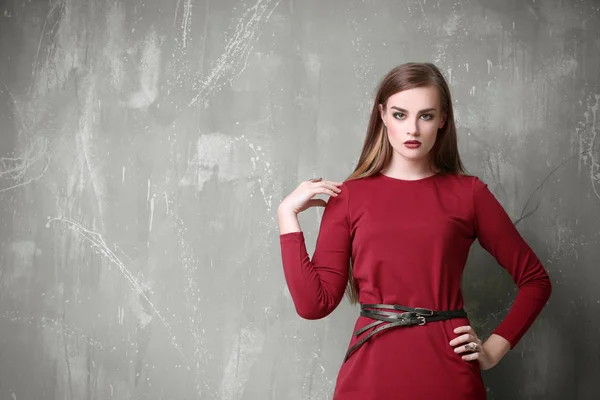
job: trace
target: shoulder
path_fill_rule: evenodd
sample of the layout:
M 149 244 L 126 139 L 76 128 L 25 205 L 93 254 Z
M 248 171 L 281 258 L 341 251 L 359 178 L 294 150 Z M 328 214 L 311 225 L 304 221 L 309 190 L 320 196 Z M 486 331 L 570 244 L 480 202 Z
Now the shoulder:
M 354 178 L 345 180 L 340 187 L 341 189 L 347 188 L 351 192 L 355 191 L 359 191 L 370 186 L 375 183 L 375 176 L 366 176 L 368 177 Z
M 445 196 L 453 198 L 460 198 L 462 202 L 473 205 L 478 202 L 482 201 L 486 201 L 489 197 L 493 195 L 488 187 L 487 183 L 478 177 L 473 175 L 452 173 L 440 177 L 438 186 L 440 186 Z
M 486 187 L 487 186 L 481 179 L 476 176 L 472 175 L 455 173 L 446 173 L 440 176 L 440 181 L 450 189 L 471 192 L 482 187 Z

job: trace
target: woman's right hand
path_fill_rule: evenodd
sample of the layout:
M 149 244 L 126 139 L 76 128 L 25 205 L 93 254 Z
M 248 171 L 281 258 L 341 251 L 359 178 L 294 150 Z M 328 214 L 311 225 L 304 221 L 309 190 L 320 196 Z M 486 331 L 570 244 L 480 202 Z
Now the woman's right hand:
M 325 194 L 337 197 L 341 190 L 338 186 L 342 186 L 342 182 L 337 182 L 321 180 L 317 182 L 305 181 L 301 183 L 298 187 L 283 200 L 279 207 L 279 212 L 285 214 L 292 213 L 296 215 L 301 212 L 311 207 L 316 206 L 325 207 L 327 203 L 325 200 L 312 198 L 318 194 Z

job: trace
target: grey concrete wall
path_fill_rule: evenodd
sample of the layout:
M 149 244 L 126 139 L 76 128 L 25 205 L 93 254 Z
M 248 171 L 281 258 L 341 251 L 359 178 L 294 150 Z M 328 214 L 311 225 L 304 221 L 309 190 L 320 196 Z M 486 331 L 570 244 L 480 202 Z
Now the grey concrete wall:
M 315 175 L 344 180 L 355 165 L 364 137 L 370 104 L 376 82 L 391 68 L 406 61 L 433 61 L 444 71 L 453 89 L 461 152 L 469 171 L 487 181 L 551 274 L 555 294 L 524 340 L 494 369 L 483 373 L 490 399 L 598 399 L 600 391 L 600 12 L 597 0 L 450 1 L 184 0 L 3 0 L 0 9 L 0 399 L 329 399 L 358 310 L 345 301 L 328 319 L 307 322 L 296 316 L 281 270 L 276 212 L 279 201 L 301 181 Z M 472 321 L 480 335 L 486 337 L 504 316 L 516 292 L 509 275 L 475 244 L 465 274 L 464 291 Z M 310 246 L 314 246 L 321 210 L 311 209 L 300 216 Z

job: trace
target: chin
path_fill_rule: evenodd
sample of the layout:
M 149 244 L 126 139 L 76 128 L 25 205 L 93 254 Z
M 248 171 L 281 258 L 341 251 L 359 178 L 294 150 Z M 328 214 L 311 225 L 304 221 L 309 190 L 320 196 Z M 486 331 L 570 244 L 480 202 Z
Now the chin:
M 415 151 L 408 152 L 403 149 L 402 151 L 395 151 L 404 158 L 411 161 L 419 161 L 427 158 L 429 152 L 424 152 L 418 151 L 420 152 L 413 152 Z

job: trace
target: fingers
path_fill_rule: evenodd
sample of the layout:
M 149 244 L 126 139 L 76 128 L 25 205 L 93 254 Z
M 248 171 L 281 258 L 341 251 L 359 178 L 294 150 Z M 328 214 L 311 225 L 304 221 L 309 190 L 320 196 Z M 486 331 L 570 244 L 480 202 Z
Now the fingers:
M 334 185 L 326 182 L 324 183 L 320 186 L 330 190 L 336 194 L 336 195 L 340 193 L 341 193 L 341 189 Z
M 471 326 L 467 325 L 465 326 L 461 326 L 454 329 L 454 333 L 458 334 L 459 333 L 468 333 L 475 334 Z
M 335 187 L 340 186 L 344 183 L 342 182 L 340 182 L 323 180 L 321 181 L 312 182 L 310 181 L 305 181 L 304 183 L 312 185 L 320 185 L 325 184 L 329 186 Z
M 304 183 L 309 186 L 311 190 L 313 196 L 316 194 L 326 194 L 330 196 L 337 197 L 340 192 L 341 194 L 341 189 L 336 186 L 342 185 L 341 183 L 329 181 L 325 181 L 313 182 L 308 181 Z
M 316 184 L 323 183 L 327 183 L 332 184 L 337 186 L 341 186 L 343 183 L 344 182 L 331 181 L 325 180 L 315 181 L 311 181 L 309 180 L 304 182 Z
M 456 346 L 462 343 L 473 342 L 477 342 L 478 338 L 474 335 L 467 333 L 455 338 L 448 343 L 452 346 Z
M 479 351 L 477 351 L 472 353 L 463 355 L 461 358 L 466 361 L 472 361 L 477 360 L 480 358 L 481 352 Z
M 319 187 L 311 189 L 310 194 L 311 192 L 311 197 L 317 194 L 326 194 L 333 197 L 337 197 L 339 195 L 334 190 L 324 187 Z
M 479 359 L 482 351 L 482 345 L 481 341 L 477 336 L 471 326 L 461 326 L 454 329 L 454 333 L 459 334 L 463 334 L 453 339 L 448 343 L 452 346 L 456 346 L 453 351 L 457 354 L 462 354 L 462 359 L 466 361 L 471 361 Z
M 479 352 L 481 349 L 481 345 L 474 341 L 467 343 L 464 345 L 458 346 L 454 348 L 454 352 L 458 354 L 462 353 L 475 352 Z

